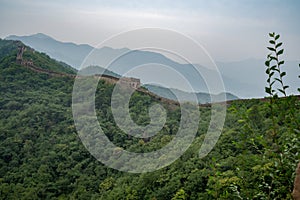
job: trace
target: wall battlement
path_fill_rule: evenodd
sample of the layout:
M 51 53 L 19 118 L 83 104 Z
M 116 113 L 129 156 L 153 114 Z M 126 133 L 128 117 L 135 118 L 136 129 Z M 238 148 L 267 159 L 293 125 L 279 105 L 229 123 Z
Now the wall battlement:
M 26 66 L 34 66 L 33 61 L 31 60 L 27 60 L 23 59 L 23 54 L 26 50 L 26 47 L 22 46 L 20 46 L 19 45 L 17 54 L 16 58 L 16 62 L 21 65 Z
M 23 57 L 24 52 L 26 51 L 26 47 L 24 46 L 19 46 L 16 58 L 16 63 L 31 69 L 31 70 L 42 73 L 45 73 L 52 76 L 57 76 L 61 77 L 66 76 L 75 78 L 76 76 L 77 75 L 63 73 L 57 72 L 52 71 L 40 68 L 34 65 L 34 62 L 31 60 L 25 60 Z M 132 88 L 137 89 L 141 86 L 140 79 L 129 77 L 124 77 L 118 78 L 104 74 L 100 76 L 100 79 L 112 84 L 114 84 L 120 81 L 120 84 L 131 87 Z M 99 75 L 95 75 L 95 77 L 99 78 Z

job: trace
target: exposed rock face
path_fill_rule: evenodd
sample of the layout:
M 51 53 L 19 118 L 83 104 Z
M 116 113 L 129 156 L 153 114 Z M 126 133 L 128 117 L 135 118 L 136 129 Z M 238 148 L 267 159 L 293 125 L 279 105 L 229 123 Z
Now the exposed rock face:
M 296 170 L 296 175 L 294 183 L 294 188 L 292 194 L 294 200 L 300 200 L 300 162 L 299 162 L 297 167 Z

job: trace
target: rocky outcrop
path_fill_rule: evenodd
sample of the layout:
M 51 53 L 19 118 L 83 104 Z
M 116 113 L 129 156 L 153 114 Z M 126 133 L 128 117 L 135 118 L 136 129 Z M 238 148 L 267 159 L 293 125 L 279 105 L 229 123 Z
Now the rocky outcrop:
M 300 162 L 299 162 L 297 167 L 296 170 L 296 175 L 294 183 L 294 188 L 292 194 L 294 200 L 300 200 Z

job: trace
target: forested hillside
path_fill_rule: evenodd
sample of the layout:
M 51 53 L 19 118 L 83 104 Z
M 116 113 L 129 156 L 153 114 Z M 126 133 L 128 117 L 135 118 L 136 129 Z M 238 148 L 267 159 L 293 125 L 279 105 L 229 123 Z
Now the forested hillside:
M 198 153 L 210 121 L 210 106 L 200 106 L 201 118 L 196 138 L 191 146 L 180 159 L 168 166 L 155 172 L 139 174 L 127 173 L 108 168 L 90 155 L 81 142 L 78 136 L 73 122 L 71 106 L 74 77 L 56 77 L 48 74 L 36 72 L 16 63 L 16 58 L 19 42 L 6 41 L 0 40 L 0 195 L 0 199 L 135 199 L 248 199 L 290 199 L 295 175 L 295 169 L 299 159 L 300 145 L 300 102 L 297 96 L 259 100 L 240 100 L 234 101 L 227 105 L 227 115 L 222 134 L 215 148 L 203 159 L 199 158 Z M 178 128 L 180 120 L 180 108 L 174 104 L 161 103 L 167 111 L 167 121 L 162 130 L 149 140 L 140 139 L 129 137 L 116 126 L 110 110 L 110 98 L 114 85 L 99 81 L 96 96 L 96 103 L 97 115 L 108 138 L 118 146 L 133 152 L 148 152 L 162 147 L 171 141 Z M 145 125 L 149 124 L 148 108 L 159 101 L 144 93 L 135 92 L 130 101 L 130 112 L 133 119 L 138 125 Z M 23 56 L 27 59 L 32 59 L 37 67 L 64 73 L 75 73 L 71 68 L 51 59 L 47 55 L 32 51 L 26 51 Z

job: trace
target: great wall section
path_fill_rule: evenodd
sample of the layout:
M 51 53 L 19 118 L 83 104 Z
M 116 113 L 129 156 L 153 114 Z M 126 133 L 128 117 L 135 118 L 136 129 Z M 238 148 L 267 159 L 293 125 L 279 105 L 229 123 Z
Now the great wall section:
M 119 80 L 120 84 L 121 84 L 134 88 L 135 90 L 148 95 L 161 102 L 165 103 L 169 105 L 173 105 L 178 106 L 180 102 L 172 100 L 157 95 L 141 87 L 140 88 L 141 84 L 140 79 L 129 77 L 123 77 L 119 78 L 112 76 L 104 74 L 100 75 L 94 75 L 95 78 L 99 78 L 109 84 L 116 84 Z M 18 52 L 16 58 L 16 63 L 38 73 L 42 73 L 55 77 L 67 77 L 75 79 L 76 78 L 81 78 L 78 75 L 59 72 L 57 72 L 45 69 L 35 66 L 33 61 L 31 60 L 27 60 L 23 59 L 23 54 L 27 47 L 21 46 L 18 47 Z M 237 100 L 229 100 L 224 102 L 211 103 L 201 104 L 198 106 L 205 107 L 210 107 L 214 104 L 230 105 L 233 102 Z M 269 101 L 269 99 L 267 98 L 258 98 L 258 100 L 263 101 Z M 246 99 L 238 99 L 241 101 L 248 100 Z M 300 95 L 297 95 L 298 99 L 300 99 Z
M 162 97 L 159 96 L 141 87 L 140 88 L 141 84 L 140 79 L 129 77 L 123 77 L 119 78 L 112 76 L 104 74 L 100 75 L 94 75 L 95 78 L 99 78 L 109 84 L 116 84 L 119 80 L 120 84 L 128 86 L 135 89 L 137 91 L 141 92 L 150 96 L 157 100 L 170 105 L 174 105 L 178 106 L 180 104 L 176 101 L 172 100 Z M 19 46 L 16 58 L 16 63 L 32 71 L 39 73 L 47 74 L 47 75 L 55 77 L 68 77 L 73 79 L 77 78 L 81 78 L 80 76 L 73 74 L 58 72 L 53 71 L 41 68 L 36 66 L 32 60 L 26 60 L 23 58 L 23 54 L 26 50 L 26 47 L 22 46 Z

